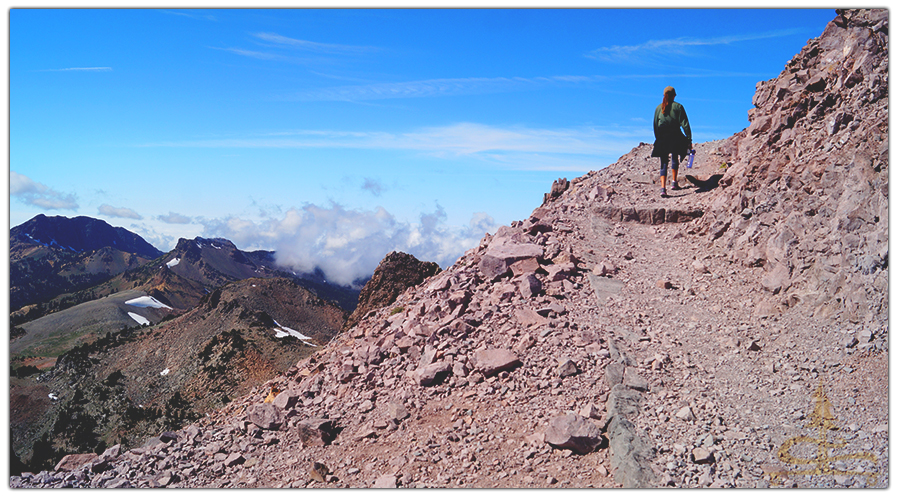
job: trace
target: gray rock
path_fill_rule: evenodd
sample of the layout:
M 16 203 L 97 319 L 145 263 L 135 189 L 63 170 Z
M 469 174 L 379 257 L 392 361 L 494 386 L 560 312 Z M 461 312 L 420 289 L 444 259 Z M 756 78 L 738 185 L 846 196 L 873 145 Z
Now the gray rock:
M 72 471 L 77 469 L 82 466 L 91 462 L 98 458 L 97 453 L 89 453 L 85 454 L 73 454 L 64 456 L 57 464 L 54 469 L 56 471 Z
M 602 443 L 601 431 L 593 422 L 577 414 L 570 413 L 552 418 L 545 432 L 545 442 L 557 448 L 569 449 L 577 453 L 584 454 L 595 451 Z
M 623 381 L 622 383 L 627 387 L 640 391 L 645 392 L 649 390 L 649 386 L 647 380 L 640 376 L 635 367 L 626 367 L 624 370 Z
M 611 418 L 607 428 L 607 433 L 609 437 L 609 445 L 610 461 L 614 470 L 614 479 L 625 488 L 650 488 L 658 484 L 658 480 L 650 465 L 654 456 L 653 450 L 637 432 L 633 423 L 619 413 Z
M 533 272 L 529 274 L 526 274 L 521 277 L 518 289 L 523 298 L 530 298 L 539 295 L 543 289 L 543 285 Z
M 625 367 L 623 363 L 615 362 L 607 365 L 605 369 L 605 375 L 607 383 L 611 388 L 623 382 Z
M 561 360 L 557 370 L 557 375 L 562 378 L 575 375 L 579 373 L 579 369 L 573 360 L 566 358 Z
M 263 429 L 276 430 L 280 428 L 283 423 L 283 418 L 279 410 L 272 403 L 262 403 L 248 407 L 247 414 L 247 419 L 253 424 Z

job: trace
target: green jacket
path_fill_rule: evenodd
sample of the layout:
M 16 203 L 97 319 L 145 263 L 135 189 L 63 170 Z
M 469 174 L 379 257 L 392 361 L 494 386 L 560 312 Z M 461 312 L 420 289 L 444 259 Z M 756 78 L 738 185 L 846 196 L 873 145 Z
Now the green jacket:
M 683 106 L 679 103 L 673 102 L 670 107 L 669 113 L 663 114 L 662 104 L 658 105 L 655 111 L 653 123 L 655 139 L 654 148 L 651 156 L 656 157 L 667 156 L 674 153 L 684 157 L 687 153 L 688 147 L 691 142 L 691 131 L 689 121 Z M 680 132 L 683 127 L 684 133 Z

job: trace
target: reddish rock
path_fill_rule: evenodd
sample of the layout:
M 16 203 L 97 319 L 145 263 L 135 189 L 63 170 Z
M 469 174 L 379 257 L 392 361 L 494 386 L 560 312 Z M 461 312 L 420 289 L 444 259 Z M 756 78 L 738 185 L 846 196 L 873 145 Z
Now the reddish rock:
M 273 403 L 275 407 L 281 410 L 287 410 L 294 407 L 300 397 L 292 391 L 283 391 L 277 395 L 274 400 Z
M 522 364 L 518 357 L 513 351 L 506 349 L 486 349 L 474 351 L 474 362 L 475 368 L 481 372 L 486 377 L 492 376 L 502 371 L 509 371 L 515 369 Z
M 97 453 L 89 453 L 85 454 L 73 454 L 64 456 L 54 468 L 55 471 L 73 471 L 86 464 L 89 463 L 98 458 Z
M 391 474 L 386 474 L 378 477 L 375 481 L 373 487 L 376 488 L 397 488 L 397 479 L 395 475 Z
M 277 430 L 284 421 L 279 410 L 271 403 L 263 403 L 247 408 L 247 419 L 254 425 L 262 429 Z
M 512 271 L 514 276 L 519 276 L 534 273 L 541 268 L 536 257 L 520 260 L 515 262 L 509 266 Z
M 375 309 L 388 306 L 395 301 L 398 296 L 408 288 L 419 284 L 440 272 L 440 267 L 435 262 L 423 262 L 408 254 L 394 251 L 386 255 L 376 268 L 371 278 L 360 292 L 357 306 L 344 325 L 341 331 L 347 331 L 358 323 L 369 312 Z
M 306 446 L 324 446 L 330 444 L 336 436 L 334 421 L 329 419 L 312 418 L 297 423 L 297 429 L 300 440 Z
M 437 361 L 439 362 L 430 363 L 415 371 L 415 377 L 418 384 L 422 386 L 430 386 L 440 384 L 443 380 L 452 370 L 451 365 L 446 361 Z

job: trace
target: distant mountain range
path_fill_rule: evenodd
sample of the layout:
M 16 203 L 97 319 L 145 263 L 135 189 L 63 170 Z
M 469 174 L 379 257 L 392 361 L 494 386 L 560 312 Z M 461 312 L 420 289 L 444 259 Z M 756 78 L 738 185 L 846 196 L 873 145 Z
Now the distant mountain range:
M 28 305 L 45 302 L 61 295 L 81 291 L 103 282 L 124 271 L 143 265 L 163 254 L 139 236 L 125 229 L 112 227 L 104 221 L 85 217 L 68 218 L 59 216 L 53 217 L 39 215 L 10 230 L 10 310 L 14 311 Z
M 11 425 L 15 454 L 35 464 L 64 451 L 89 450 L 100 444 L 127 443 L 135 446 L 140 438 L 178 420 L 211 410 L 317 350 L 337 333 L 356 305 L 360 289 L 329 283 L 321 272 L 301 273 L 277 265 L 274 251 L 244 252 L 224 238 L 181 239 L 172 251 L 163 253 L 132 232 L 89 217 L 71 218 L 38 216 L 10 231 L 11 285 L 10 289 Z
M 312 273 L 299 273 L 276 264 L 275 253 L 271 251 L 242 252 L 230 241 L 218 238 L 181 239 L 173 250 L 164 254 L 137 235 L 123 228 L 115 228 L 103 221 L 86 217 L 65 218 L 40 215 L 10 230 L 10 295 L 11 325 L 17 326 L 49 314 L 117 292 L 137 288 L 144 289 L 172 307 L 185 310 L 195 306 L 201 297 L 212 289 L 232 281 L 256 277 L 286 277 L 350 312 L 355 308 L 360 289 L 330 283 L 319 269 Z

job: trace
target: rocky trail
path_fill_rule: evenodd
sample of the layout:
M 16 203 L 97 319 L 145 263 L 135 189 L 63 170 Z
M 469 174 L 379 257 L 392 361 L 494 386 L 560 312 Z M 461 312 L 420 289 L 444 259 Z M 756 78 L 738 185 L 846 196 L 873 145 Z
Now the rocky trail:
M 716 487 L 885 488 L 889 485 L 887 254 L 887 103 L 878 89 L 886 77 L 887 11 L 843 11 L 777 78 L 759 85 L 757 97 L 776 88 L 794 89 L 794 100 L 757 98 L 751 128 L 731 138 L 698 145 L 696 168 L 680 170 L 700 182 L 659 198 L 657 160 L 649 157 L 650 145 L 642 144 L 607 168 L 570 181 L 560 179 L 531 216 L 489 235 L 446 270 L 405 291 L 389 306 L 372 310 L 318 353 L 192 426 L 167 433 L 134 450 L 108 449 L 102 456 L 74 456 L 55 470 L 10 478 L 12 487 L 340 488 L 401 487 L 459 488 Z M 788 152 L 804 141 L 820 141 L 803 152 L 803 162 L 790 161 Z M 864 74 L 849 88 L 846 83 L 859 67 Z M 766 117 L 768 134 L 753 131 Z

